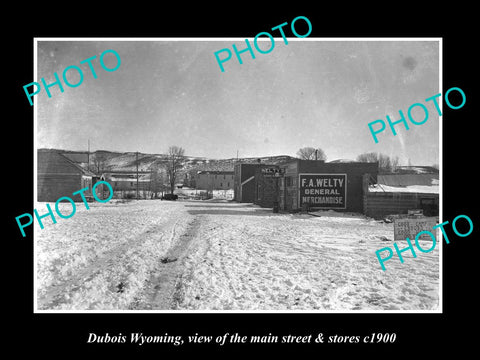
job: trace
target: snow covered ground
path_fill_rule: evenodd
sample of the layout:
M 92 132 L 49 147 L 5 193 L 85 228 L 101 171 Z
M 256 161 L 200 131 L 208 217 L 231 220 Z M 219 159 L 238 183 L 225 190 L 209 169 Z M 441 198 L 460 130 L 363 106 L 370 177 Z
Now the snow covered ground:
M 182 197 L 193 199 L 199 199 L 207 197 L 207 190 L 200 190 L 192 189 L 184 187 L 183 189 L 175 189 L 175 193 L 180 197 L 184 196 Z M 213 199 L 233 200 L 234 196 L 234 189 L 229 189 L 227 190 L 212 190 L 208 191 L 212 196 Z
M 180 310 L 338 310 L 436 310 L 439 303 L 439 245 L 430 253 L 418 253 L 416 259 L 408 252 L 403 253 L 406 262 L 402 264 L 396 256 L 386 262 L 386 272 L 382 270 L 375 254 L 378 249 L 392 245 L 393 225 L 356 215 L 317 211 L 316 216 L 304 214 L 277 214 L 250 204 L 240 204 L 223 201 L 183 201 L 173 202 L 154 200 L 119 202 L 112 201 L 106 204 L 92 203 L 89 211 L 79 206 L 71 219 L 59 219 L 57 224 L 46 224 L 43 230 L 36 229 L 37 253 L 37 283 L 38 309 L 113 310 L 169 309 Z M 173 289 L 171 306 L 164 308 L 166 302 L 155 304 L 164 288 Z M 175 254 L 172 263 L 162 263 L 162 259 Z M 174 286 L 167 287 L 162 282 L 173 282 Z M 406 244 L 399 242 L 400 249 Z
M 113 200 L 107 203 L 89 203 L 90 210 L 86 210 L 82 205 L 78 205 L 76 215 L 68 219 L 59 219 L 57 224 L 48 223 L 43 230 L 36 229 L 37 255 L 38 309 L 60 309 L 93 310 L 127 309 L 142 291 L 152 272 L 186 227 L 191 218 L 182 204 L 176 202 L 143 200 L 126 202 L 117 202 Z M 63 210 L 67 215 L 72 208 Z M 68 202 L 60 205 L 71 206 Z
M 381 239 L 393 239 L 393 225 L 375 221 L 359 215 L 351 216 L 333 212 L 317 212 L 321 217 L 306 215 L 274 214 L 267 210 L 250 205 L 239 204 L 226 206 L 222 204 L 207 204 L 195 207 L 194 213 L 202 218 L 198 235 L 201 240 L 195 250 L 187 259 L 182 291 L 183 302 L 178 305 L 178 309 L 270 310 L 433 310 L 438 308 L 439 272 L 439 247 L 429 253 L 419 253 L 415 259 L 410 253 L 403 253 L 406 261 L 402 265 L 396 256 L 385 263 L 387 271 L 382 271 L 374 251 L 388 246 L 393 248 L 393 242 Z M 399 248 L 403 250 L 405 244 L 399 241 Z M 422 246 L 427 250 L 430 244 Z

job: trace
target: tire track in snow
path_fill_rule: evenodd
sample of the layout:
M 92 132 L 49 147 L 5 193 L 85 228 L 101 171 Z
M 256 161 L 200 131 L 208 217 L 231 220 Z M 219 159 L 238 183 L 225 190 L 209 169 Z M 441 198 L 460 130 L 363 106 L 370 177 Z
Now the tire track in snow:
M 162 245 L 165 234 L 165 223 L 156 225 L 153 229 L 148 229 L 147 231 L 107 251 L 103 254 L 101 258 L 96 260 L 73 276 L 69 278 L 61 284 L 57 284 L 51 285 L 45 293 L 38 297 L 37 302 L 39 309 L 50 309 L 65 301 L 65 294 L 69 294 L 75 292 L 81 287 L 83 283 L 90 281 L 109 267 L 115 265 L 118 259 L 124 257 L 128 250 L 141 247 L 148 239 L 144 234 L 153 233 L 159 233 L 158 243 Z M 171 230 L 170 240 L 175 236 L 175 228 L 180 219 L 178 219 L 174 224 Z
M 184 259 L 183 264 L 183 274 L 178 278 L 175 291 L 173 309 L 184 309 L 186 292 L 190 283 L 196 278 L 200 277 L 208 280 L 208 287 L 215 288 L 220 290 L 220 294 L 216 294 L 217 300 L 224 297 L 224 290 L 219 282 L 219 276 L 216 259 L 219 260 L 217 249 L 214 243 L 219 241 L 218 235 L 223 229 L 224 223 L 212 221 L 212 215 L 198 215 L 198 225 L 195 230 L 195 246 Z M 211 294 L 203 292 L 209 289 L 202 286 L 200 290 L 195 295 L 196 301 L 208 298 Z M 188 294 L 189 299 L 191 294 Z
M 200 220 L 197 215 L 187 226 L 186 232 L 180 236 L 169 250 L 165 256 L 168 262 L 162 263 L 158 263 L 153 271 L 147 283 L 145 291 L 130 307 L 131 310 L 170 310 L 175 308 L 175 304 L 180 296 L 179 292 L 180 288 L 180 280 L 184 270 L 184 264 L 185 258 L 188 254 L 196 236 L 198 229 Z M 175 225 L 172 229 L 171 240 L 175 238 Z

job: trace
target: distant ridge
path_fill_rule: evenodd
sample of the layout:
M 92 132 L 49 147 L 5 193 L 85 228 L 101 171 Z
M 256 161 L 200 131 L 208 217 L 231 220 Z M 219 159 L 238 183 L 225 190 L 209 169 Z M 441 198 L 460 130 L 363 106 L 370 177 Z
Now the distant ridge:
M 205 171 L 234 171 L 234 166 L 236 162 L 247 163 L 256 163 L 259 161 L 264 164 L 279 164 L 296 158 L 286 155 L 279 155 L 277 156 L 251 157 L 245 158 L 236 158 L 218 159 L 190 156 L 185 156 L 182 172 L 187 172 L 192 170 Z M 94 172 L 94 164 L 97 159 L 102 159 L 104 172 L 113 171 L 132 171 L 136 170 L 136 152 L 123 152 L 103 150 L 97 150 L 90 153 L 90 169 Z M 168 155 L 164 154 L 147 154 L 138 152 L 138 167 L 139 171 L 148 171 L 163 166 L 168 160 Z M 41 151 L 52 151 L 69 154 L 87 154 L 87 151 L 77 151 L 61 149 L 37 149 Z M 87 166 L 87 164 L 82 163 L 81 166 Z

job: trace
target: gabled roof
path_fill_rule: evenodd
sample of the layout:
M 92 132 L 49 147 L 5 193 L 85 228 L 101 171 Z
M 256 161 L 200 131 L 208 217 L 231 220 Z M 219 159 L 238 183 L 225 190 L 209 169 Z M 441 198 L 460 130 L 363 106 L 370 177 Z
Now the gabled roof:
M 56 153 L 60 156 L 61 156 L 68 162 L 73 166 L 80 170 L 82 173 L 82 175 L 94 177 L 97 177 L 97 175 L 90 171 L 86 169 L 85 169 L 73 161 L 71 160 L 63 154 L 61 153 Z
M 61 153 L 61 154 L 69 159 L 73 162 L 78 163 L 88 163 L 89 159 L 88 153 L 82 152 L 75 153 L 71 152 L 73 153 Z
M 73 168 L 79 171 L 82 175 L 87 176 L 95 177 L 98 175 L 96 175 L 92 172 L 84 168 L 67 157 L 63 155 L 60 151 L 53 149 L 37 149 L 38 159 L 40 159 L 40 154 L 43 154 L 45 156 L 49 155 L 51 158 L 53 155 L 53 158 L 57 157 L 58 161 L 63 161 L 67 163 Z

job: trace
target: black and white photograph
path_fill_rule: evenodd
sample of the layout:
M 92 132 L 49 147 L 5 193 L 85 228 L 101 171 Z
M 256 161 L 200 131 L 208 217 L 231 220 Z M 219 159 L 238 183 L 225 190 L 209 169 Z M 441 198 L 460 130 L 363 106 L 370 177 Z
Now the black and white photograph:
M 21 232 L 34 234 L 34 308 L 39 313 L 86 312 L 185 312 L 363 313 L 442 312 L 442 233 L 435 225 L 442 222 L 442 97 L 449 88 L 442 88 L 442 39 L 437 37 L 381 38 L 325 38 L 305 36 L 308 26 L 302 17 L 296 23 L 299 36 L 288 34 L 287 39 L 274 31 L 255 38 L 35 38 L 35 79 L 25 89 L 25 107 L 34 102 L 34 213 L 17 219 Z M 450 105 L 458 107 L 462 101 L 461 90 L 451 88 Z
M 6 351 L 18 356 L 112 358 L 225 357 L 300 357 L 346 358 L 346 353 L 369 358 L 402 354 L 433 357 L 454 348 L 459 357 L 472 355 L 477 337 L 474 325 L 477 275 L 478 215 L 475 165 L 478 91 L 476 82 L 474 8 L 465 4 L 347 3 L 181 4 L 171 7 L 163 3 L 57 4 L 53 2 L 10 7 L 5 21 L 4 72 L 8 77 L 3 89 L 5 115 L 3 188 L 7 230 L 2 289 Z

